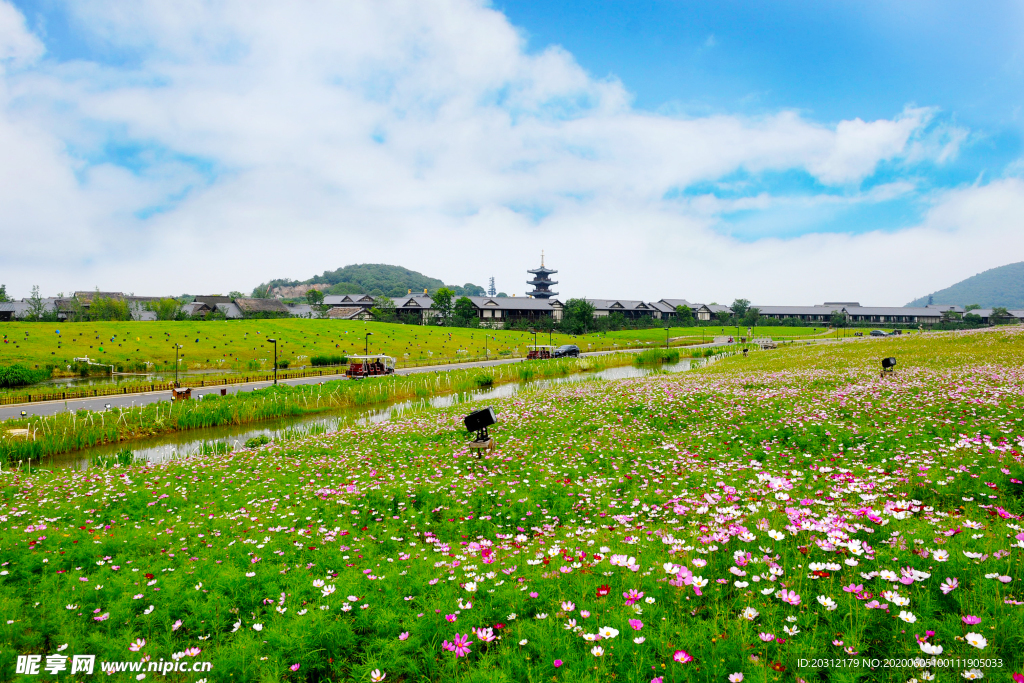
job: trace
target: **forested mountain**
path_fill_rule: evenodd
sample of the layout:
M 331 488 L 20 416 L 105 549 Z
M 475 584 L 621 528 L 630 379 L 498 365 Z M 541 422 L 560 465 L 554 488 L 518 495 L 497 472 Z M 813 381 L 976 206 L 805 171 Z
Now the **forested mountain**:
M 966 279 L 951 286 L 910 302 L 907 306 L 922 306 L 929 303 L 961 305 L 978 304 L 984 308 L 999 306 L 1011 309 L 1024 309 L 1024 262 L 1017 262 L 988 270 Z
M 445 285 L 442 280 L 430 277 L 403 267 L 384 264 L 352 264 L 302 281 L 286 279 L 275 279 L 256 288 L 254 295 L 268 291 L 272 293 L 288 287 L 290 296 L 296 293 L 304 286 L 314 286 L 328 294 L 342 294 L 365 293 L 373 295 L 399 296 L 407 294 L 411 289 L 413 293 L 422 293 L 425 288 L 431 294 Z M 485 295 L 484 288 L 467 282 L 464 286 L 447 285 L 459 295 Z

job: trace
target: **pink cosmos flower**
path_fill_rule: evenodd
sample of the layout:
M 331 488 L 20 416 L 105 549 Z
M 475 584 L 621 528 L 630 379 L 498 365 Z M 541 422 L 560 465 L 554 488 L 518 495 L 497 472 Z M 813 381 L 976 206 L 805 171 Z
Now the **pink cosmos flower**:
M 399 640 L 403 641 L 408 639 L 409 637 L 409 632 L 402 632 L 399 636 Z
M 841 640 L 836 639 L 836 640 L 831 641 L 834 646 L 839 646 L 839 647 L 843 646 L 844 642 Z
M 795 606 L 799 605 L 801 601 L 801 597 L 794 591 L 784 589 L 778 593 L 779 598 L 788 604 Z
M 650 682 L 651 683 L 663 683 L 663 677 L 659 677 L 655 676 L 657 677 L 652 678 Z M 1020 680 L 1024 681 L 1024 677 Z
M 642 629 L 644 625 L 642 621 L 635 619 L 630 619 L 628 623 L 634 630 L 638 631 Z
M 580 612 L 580 616 L 585 619 L 589 617 L 591 613 L 587 610 L 581 610 Z
M 293 671 L 297 671 L 300 669 L 301 665 L 300 663 L 295 663 L 288 668 Z
M 967 615 L 962 618 L 962 622 L 967 625 L 974 625 L 980 623 L 981 619 L 979 617 L 971 615 Z
M 555 659 L 557 660 L 554 660 L 553 665 L 555 668 L 561 667 L 563 663 L 563 661 L 559 659 Z
M 146 639 L 137 639 L 129 645 L 129 650 L 133 652 L 139 651 L 144 647 L 146 643 Z
M 645 595 L 643 592 L 639 592 L 635 589 L 630 589 L 627 593 L 623 593 L 623 596 L 626 600 L 626 605 L 628 606 L 632 605 Z
M 692 662 L 694 658 L 690 655 L 684 650 L 676 650 L 673 655 L 673 660 L 680 663 L 687 663 Z
M 451 644 L 447 649 L 455 653 L 457 657 L 462 657 L 468 655 L 470 652 L 470 647 L 469 634 L 463 635 L 456 633 Z M 445 641 L 445 645 L 447 645 L 447 641 Z
M 172 631 L 176 631 L 177 630 L 181 627 L 183 623 L 182 620 L 178 620 L 173 624 L 172 625 Z
M 948 594 L 958 587 L 959 583 L 957 578 L 946 578 L 944 582 L 940 586 L 940 588 L 944 594 Z
M 859 593 L 863 591 L 863 584 L 852 584 L 843 587 L 843 591 L 850 593 Z
M 765 642 L 772 642 L 776 637 L 772 634 L 764 632 L 760 632 L 759 635 L 760 639 Z
M 457 619 L 457 615 L 453 614 L 447 614 L 446 616 L 445 614 L 445 619 L 450 623 L 454 623 Z

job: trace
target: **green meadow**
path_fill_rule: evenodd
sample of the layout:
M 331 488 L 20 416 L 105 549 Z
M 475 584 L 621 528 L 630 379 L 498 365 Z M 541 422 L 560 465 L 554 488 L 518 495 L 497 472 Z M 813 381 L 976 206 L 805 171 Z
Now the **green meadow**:
M 277 338 L 278 359 L 294 366 L 310 365 L 312 356 L 362 354 L 367 348 L 372 353 L 387 353 L 402 362 L 448 361 L 453 359 L 525 355 L 536 338 L 527 332 L 350 321 L 295 319 L 191 322 L 168 322 L 0 323 L 3 364 L 21 363 L 33 367 L 73 365 L 73 359 L 88 356 L 91 360 L 133 370 L 174 370 L 176 344 L 180 344 L 181 369 L 216 369 L 238 371 L 273 368 L 274 348 L 267 338 Z M 537 344 L 578 344 L 583 351 L 665 344 L 665 328 L 639 330 L 624 330 L 598 334 L 576 335 L 537 333 Z M 671 328 L 667 334 L 678 343 L 695 343 L 704 338 L 734 334 L 736 328 Z M 782 339 L 819 336 L 824 328 L 758 328 L 754 336 L 769 335 Z
M 117 668 L 120 679 L 155 680 L 151 665 L 187 668 L 161 677 L 179 681 L 628 682 L 1007 680 L 1024 673 L 1024 334 L 1017 328 L 750 352 L 692 372 L 555 385 L 494 401 L 496 451 L 473 455 L 461 420 L 472 404 L 225 453 L 80 470 L 9 469 L 0 492 L 0 669 L 11 680 L 20 655 L 57 668 L 73 655 L 94 655 L 97 673 Z M 896 372 L 880 376 L 878 361 L 888 354 L 899 359 Z

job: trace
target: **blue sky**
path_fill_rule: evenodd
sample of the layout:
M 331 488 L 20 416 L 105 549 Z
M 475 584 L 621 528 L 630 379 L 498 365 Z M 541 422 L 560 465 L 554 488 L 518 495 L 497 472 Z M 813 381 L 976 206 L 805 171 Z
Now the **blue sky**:
M 619 78 L 634 97 L 636 108 L 682 116 L 743 113 L 754 117 L 792 108 L 819 122 L 892 117 L 909 104 L 935 108 L 934 125 L 955 126 L 971 131 L 954 164 L 881 165 L 857 190 L 905 177 L 914 177 L 921 191 L 883 202 L 799 214 L 787 209 L 776 212 L 744 211 L 723 215 L 721 229 L 741 239 L 831 231 L 899 230 L 921 219 L 933 190 L 1000 176 L 1021 157 L 1024 128 L 1024 3 L 1001 0 L 983 3 L 953 2 L 767 2 L 647 0 L 640 2 L 619 0 L 543 2 L 531 0 L 499 0 L 494 4 L 521 28 L 531 50 L 542 50 L 553 44 L 566 48 L 593 76 Z M 773 192 L 788 196 L 807 196 L 827 191 L 806 174 L 767 174 L 748 183 L 747 192 Z M 689 190 L 736 196 L 736 189 L 707 184 Z
M 990 267 L 1024 259 L 1024 4 L 1017 2 L 757 2 L 450 0 L 323 1 L 259 5 L 243 0 L 165 2 L 157 0 L 0 0 L 0 166 L 0 240 L 20 243 L 19 254 L 0 253 L 0 269 L 16 296 L 45 281 L 56 291 L 89 288 L 152 291 L 154 274 L 185 248 L 190 258 L 158 286 L 177 291 L 248 289 L 273 277 L 303 278 L 350 263 L 387 261 L 459 283 L 496 277 L 501 290 L 521 293 L 543 247 L 561 274 L 563 296 L 675 298 L 805 304 L 835 299 L 900 304 Z M 482 238 L 500 245 L 501 259 L 479 259 Z

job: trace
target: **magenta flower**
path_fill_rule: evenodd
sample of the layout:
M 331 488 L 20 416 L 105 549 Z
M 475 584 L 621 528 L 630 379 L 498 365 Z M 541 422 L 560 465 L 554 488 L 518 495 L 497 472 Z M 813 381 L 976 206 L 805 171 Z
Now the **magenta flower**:
M 445 617 L 446 621 L 450 623 L 454 623 L 457 619 L 457 615 L 453 614 L 447 614 Z
M 684 650 L 676 650 L 673 655 L 673 660 L 680 663 L 687 663 L 691 662 L 695 659 Z
M 799 605 L 801 601 L 801 597 L 794 591 L 784 589 L 778 593 L 779 598 L 788 604 L 795 606 Z
M 297 671 L 300 669 L 301 665 L 300 663 L 295 663 L 289 667 L 291 671 Z
M 635 619 L 630 619 L 628 623 L 634 630 L 638 631 L 642 629 L 644 625 L 642 621 Z
M 850 593 L 859 593 L 863 591 L 863 584 L 852 584 L 843 587 L 843 591 Z
M 554 660 L 553 664 L 555 668 L 561 667 L 563 663 L 563 661 L 559 659 L 555 659 L 557 660 Z
M 409 632 L 402 632 L 399 636 L 399 640 L 407 640 L 409 637 Z
M 626 606 L 632 605 L 645 595 L 643 592 L 639 592 L 635 589 L 630 589 L 627 593 L 623 593 L 623 596 L 626 600 Z
M 760 639 L 765 642 L 772 642 L 776 637 L 772 634 L 764 632 L 760 632 L 759 635 Z
M 531 597 L 529 598 L 538 598 L 539 596 L 540 595 L 536 592 L 530 592 L 529 596 Z
M 971 615 L 962 617 L 962 622 L 967 625 L 974 625 L 980 623 L 981 619 L 979 617 Z
M 449 649 L 456 654 L 457 657 L 462 657 L 468 655 L 470 652 L 470 647 L 469 634 L 463 635 L 456 633 L 450 648 Z

